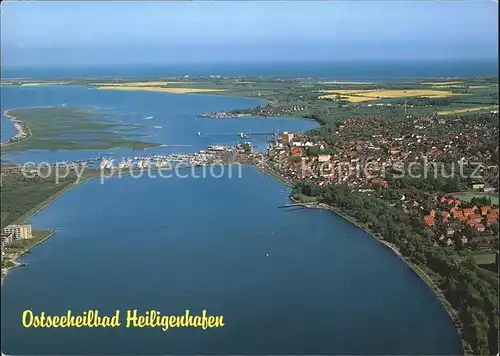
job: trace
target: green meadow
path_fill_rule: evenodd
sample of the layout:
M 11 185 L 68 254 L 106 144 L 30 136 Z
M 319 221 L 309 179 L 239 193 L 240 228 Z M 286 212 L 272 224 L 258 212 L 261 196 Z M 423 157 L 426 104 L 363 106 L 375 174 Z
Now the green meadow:
M 117 121 L 120 117 L 119 115 L 100 113 L 90 109 L 58 107 L 39 107 L 9 110 L 8 115 L 13 117 L 27 125 L 31 134 L 29 137 L 15 142 L 2 145 L 2 151 L 17 151 L 42 149 L 49 150 L 108 149 L 118 147 L 134 149 L 141 149 L 159 145 L 142 139 L 147 135 L 134 132 L 147 126 L 124 124 Z

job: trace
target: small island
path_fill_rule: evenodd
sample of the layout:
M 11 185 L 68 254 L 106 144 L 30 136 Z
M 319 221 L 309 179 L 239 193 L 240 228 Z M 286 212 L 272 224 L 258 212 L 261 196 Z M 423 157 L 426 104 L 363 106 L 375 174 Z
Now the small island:
M 35 107 L 6 110 L 4 115 L 12 121 L 18 132 L 14 137 L 2 144 L 2 151 L 6 152 L 38 149 L 51 150 L 109 149 L 110 148 L 121 147 L 133 149 L 141 149 L 158 146 L 161 144 L 142 140 L 148 135 L 134 132 L 149 126 L 134 124 L 126 124 L 120 121 L 120 115 L 100 112 L 97 108 L 74 108 L 62 106 L 58 107 Z

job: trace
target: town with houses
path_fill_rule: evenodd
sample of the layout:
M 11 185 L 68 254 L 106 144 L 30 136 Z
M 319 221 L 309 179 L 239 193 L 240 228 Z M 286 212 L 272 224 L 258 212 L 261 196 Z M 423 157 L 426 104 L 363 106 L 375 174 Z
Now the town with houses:
M 22 2 L 3 1 L 1 74 L 2 134 L 0 145 L 0 280 L 3 300 L 0 355 L 167 354 L 240 354 L 459 355 L 500 355 L 500 138 L 498 62 L 498 1 L 313 1 L 275 2 L 224 1 L 128 2 Z
M 386 117 L 369 116 L 345 119 L 335 125 L 325 126 L 307 133 L 282 132 L 269 139 L 269 148 L 263 152 L 254 152 L 251 142 L 243 142 L 235 146 L 209 146 L 206 150 L 191 154 L 140 156 L 116 160 L 112 158 L 100 157 L 83 161 L 53 163 L 55 167 L 62 166 L 74 169 L 85 167 L 117 171 L 129 169 L 141 170 L 167 168 L 169 164 L 178 162 L 196 166 L 239 163 L 253 165 L 292 186 L 301 181 L 313 182 L 321 187 L 340 185 L 363 194 L 380 196 L 407 214 L 418 214 L 423 228 L 427 229 L 433 236 L 436 244 L 459 248 L 466 245 L 482 249 L 495 249 L 498 245 L 498 144 L 496 135 L 495 118 L 476 115 L 478 120 L 469 121 L 459 117 L 422 117 L 389 124 Z M 5 228 L 2 234 L 2 254 L 11 241 L 32 237 L 26 225 L 15 225 Z M 484 198 L 471 201 L 457 198 L 457 194 L 464 191 Z M 33 175 L 38 169 L 22 167 L 23 171 Z M 440 185 L 439 175 L 446 178 L 446 185 Z
M 283 133 L 280 140 L 271 145 L 267 153 L 267 168 L 276 171 L 281 179 L 291 183 L 303 180 L 314 181 L 318 186 L 343 185 L 366 195 L 379 195 L 408 214 L 418 213 L 424 228 L 432 231 L 436 243 L 459 247 L 467 244 L 486 249 L 498 247 L 498 145 L 494 121 L 482 120 L 480 115 L 477 123 L 459 118 L 425 117 L 388 125 L 385 118 L 372 117 L 347 119 L 328 134 L 328 141 L 313 134 Z M 471 202 L 453 197 L 463 190 L 484 199 L 475 199 Z M 396 169 L 404 183 L 404 188 L 395 175 Z M 446 184 L 440 187 L 440 176 L 445 177 Z M 425 179 L 430 180 L 433 184 L 428 184 Z

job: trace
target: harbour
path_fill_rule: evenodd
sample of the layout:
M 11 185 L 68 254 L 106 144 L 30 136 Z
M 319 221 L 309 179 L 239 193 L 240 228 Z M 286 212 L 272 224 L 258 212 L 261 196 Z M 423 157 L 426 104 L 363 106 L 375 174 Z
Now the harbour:
M 196 113 L 237 107 L 244 102 L 215 97 L 154 96 L 149 93 L 140 93 L 144 100 L 151 97 L 148 106 L 128 121 L 150 116 L 164 128 L 156 137 L 163 144 L 172 146 L 136 151 L 115 149 L 107 151 L 25 152 L 8 157 L 18 162 L 44 160 L 60 167 L 100 167 L 111 176 L 102 183 L 96 179 L 86 181 L 29 218 L 34 228 L 55 230 L 54 236 L 21 258 L 28 266 L 10 271 L 2 288 L 2 303 L 9 306 L 2 314 L 4 351 L 8 354 L 93 354 L 113 351 L 122 354 L 196 354 L 207 352 L 233 354 L 243 349 L 255 353 L 292 353 L 298 349 L 307 354 L 342 353 L 404 353 L 454 354 L 458 348 L 456 333 L 439 303 L 425 286 L 398 258 L 360 230 L 342 219 L 315 209 L 276 209 L 280 205 L 293 204 L 288 200 L 289 188 L 253 167 L 242 167 L 241 177 L 224 175 L 219 179 L 197 179 L 174 177 L 168 180 L 111 175 L 111 171 L 165 168 L 171 163 L 185 163 L 201 176 L 202 165 L 256 159 L 269 145 L 270 132 L 281 131 L 301 132 L 317 126 L 314 122 L 282 119 L 196 120 Z M 120 308 L 168 310 L 171 314 L 189 308 L 223 315 L 228 327 L 202 334 L 179 330 L 162 333 L 146 330 L 131 334 L 125 329 L 111 329 L 103 333 L 93 329 L 26 330 L 19 326 L 18 315 L 28 307 L 57 314 L 66 309 L 87 310 L 89 305 L 108 313 Z M 30 97 L 22 86 L 14 97 L 15 88 L 1 100 L 26 100 L 25 106 L 43 97 L 44 90 L 60 95 L 62 102 L 86 101 L 104 107 L 115 107 L 116 112 L 135 112 L 125 104 L 132 92 L 105 92 L 100 99 L 89 89 L 30 88 L 36 95 Z M 313 332 L 305 345 L 299 322 Z M 268 338 L 278 328 L 288 341 Z M 69 340 L 51 346 L 46 343 L 48 332 L 53 339 Z M 292 321 L 285 326 L 274 315 L 288 316 Z M 246 141 L 254 153 L 238 153 Z M 238 133 L 267 133 L 240 138 Z M 164 101 L 169 101 L 169 115 L 163 112 Z M 46 291 L 43 298 L 32 298 L 42 290 Z M 403 344 L 392 344 L 393 339 L 404 340 Z M 260 347 L 262 339 L 266 341 L 265 349 Z M 381 331 L 380 322 L 388 326 Z M 326 333 L 329 337 L 315 338 Z
M 499 161 L 498 32 L 498 2 L 363 2 L 293 1 L 233 2 L 196 0 L 188 2 L 4 2 L 0 13 L 2 48 L 0 107 L 2 111 L 0 173 L 1 199 L 1 355 L 450 355 L 496 355 L 499 349 Z

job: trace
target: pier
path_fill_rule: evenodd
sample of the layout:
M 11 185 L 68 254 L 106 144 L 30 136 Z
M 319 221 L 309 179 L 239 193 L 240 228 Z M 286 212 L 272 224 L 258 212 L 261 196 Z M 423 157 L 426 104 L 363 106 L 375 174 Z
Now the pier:
M 280 135 L 280 132 L 276 130 L 274 130 L 271 132 L 253 132 L 250 130 L 247 132 L 239 132 L 238 135 L 239 137 L 243 138 L 251 136 L 257 136 L 261 135 L 264 136 L 272 136 L 276 138 L 277 137 Z
M 278 206 L 278 208 L 282 208 L 299 207 L 310 207 L 319 205 L 315 202 L 313 203 L 294 203 L 286 204 Z

